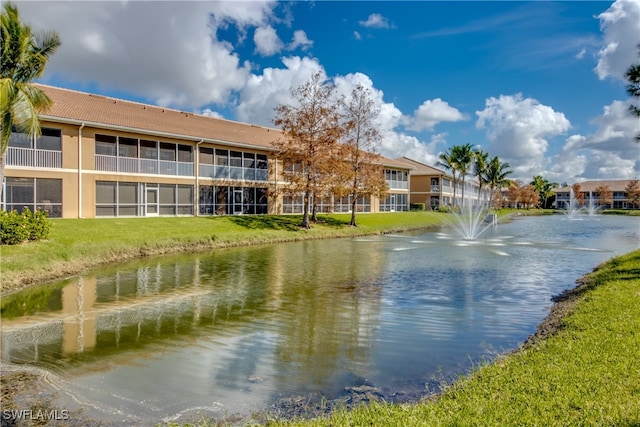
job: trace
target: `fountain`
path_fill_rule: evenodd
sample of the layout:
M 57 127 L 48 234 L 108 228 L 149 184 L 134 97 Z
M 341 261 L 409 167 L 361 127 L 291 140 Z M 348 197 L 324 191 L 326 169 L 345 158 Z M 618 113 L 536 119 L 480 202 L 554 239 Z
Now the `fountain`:
M 565 208 L 566 206 L 565 215 L 570 219 L 575 219 L 577 214 L 578 214 L 584 209 L 580 205 L 575 195 L 573 188 L 570 188 L 570 198 L 568 204 L 565 201 Z
M 485 199 L 476 201 L 469 199 L 463 201 L 458 213 L 455 207 L 451 215 L 454 219 L 445 218 L 446 221 L 464 241 L 472 241 L 476 240 L 489 228 L 497 224 L 497 218 L 495 214 L 489 212 L 488 203 Z
M 591 216 L 593 216 L 597 214 L 597 212 L 600 208 L 601 207 L 597 205 L 596 199 L 595 201 L 593 197 L 592 191 L 589 191 L 589 197 L 587 205 L 587 213 Z

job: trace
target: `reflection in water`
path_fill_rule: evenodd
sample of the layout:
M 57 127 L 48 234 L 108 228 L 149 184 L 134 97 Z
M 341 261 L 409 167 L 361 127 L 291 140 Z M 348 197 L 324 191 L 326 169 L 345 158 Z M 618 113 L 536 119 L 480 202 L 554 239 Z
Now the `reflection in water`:
M 264 408 L 279 398 L 316 393 L 331 399 L 340 396 L 348 385 L 374 384 L 391 400 L 397 391 L 414 390 L 413 396 L 429 392 L 424 387 L 438 375 L 451 376 L 468 369 L 469 364 L 491 351 L 512 348 L 528 336 L 547 312 L 550 297 L 573 285 L 574 280 L 614 254 L 638 248 L 638 219 L 614 217 L 593 221 L 567 221 L 559 217 L 530 218 L 497 227 L 477 242 L 461 242 L 444 232 L 291 243 L 143 260 L 11 295 L 2 299 L 2 363 L 43 368 L 52 373 L 51 382 L 83 403 L 94 405 L 96 417 L 124 417 L 132 422 L 174 419 L 203 412 L 215 416 Z

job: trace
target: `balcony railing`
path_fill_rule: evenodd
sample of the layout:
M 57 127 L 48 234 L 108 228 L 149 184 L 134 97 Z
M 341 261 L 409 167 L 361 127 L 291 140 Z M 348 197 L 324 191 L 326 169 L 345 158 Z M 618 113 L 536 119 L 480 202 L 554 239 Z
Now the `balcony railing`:
M 28 148 L 12 147 L 8 147 L 7 150 L 6 162 L 7 166 L 31 167 L 54 168 L 62 168 L 62 151 L 48 150 Z
M 266 169 L 260 169 L 239 167 L 204 164 L 200 164 L 199 171 L 199 176 L 217 179 L 246 180 L 255 181 L 268 181 L 268 174 Z
M 387 180 L 386 180 L 387 183 L 390 189 L 408 189 L 408 181 Z
M 434 192 L 438 192 L 440 191 L 440 187 L 437 185 L 431 185 L 431 191 Z
M 186 176 L 194 176 L 194 165 L 190 162 L 183 162 L 136 158 L 101 155 L 95 154 L 95 169 L 101 171 L 128 173 L 135 173 L 161 175 Z

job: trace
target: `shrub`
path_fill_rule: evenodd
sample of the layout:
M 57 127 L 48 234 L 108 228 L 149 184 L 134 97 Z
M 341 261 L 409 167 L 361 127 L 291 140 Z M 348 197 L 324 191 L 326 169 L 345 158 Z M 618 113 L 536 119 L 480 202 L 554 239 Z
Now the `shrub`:
M 4 211 L 0 212 L 0 240 L 1 244 L 12 245 L 21 243 L 29 239 L 30 233 L 25 222 L 23 215 L 14 210 L 15 211 L 7 212 Z
M 25 241 L 30 240 L 34 241 L 44 239 L 48 236 L 50 229 L 50 224 L 47 212 L 38 209 L 34 212 L 26 207 L 21 214 L 14 210 L 10 212 L 0 211 L 0 244 L 12 245 L 19 244 Z
M 410 210 L 413 211 L 424 211 L 425 209 L 425 203 L 410 203 Z
M 50 230 L 50 223 L 48 219 L 48 214 L 46 211 L 38 209 L 34 212 L 26 208 L 23 212 L 29 233 L 29 240 L 35 241 L 47 238 Z

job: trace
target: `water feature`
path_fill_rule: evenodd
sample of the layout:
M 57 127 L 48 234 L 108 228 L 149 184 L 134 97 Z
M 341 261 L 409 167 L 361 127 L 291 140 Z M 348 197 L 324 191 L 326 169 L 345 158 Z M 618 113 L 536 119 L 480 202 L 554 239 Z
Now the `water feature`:
M 559 215 L 518 219 L 485 231 L 481 240 L 461 240 L 450 227 L 437 232 L 289 243 L 141 260 L 14 294 L 2 298 L 2 363 L 4 368 L 46 371 L 46 381 L 59 392 L 54 404 L 60 409 L 83 410 L 83 415 L 121 425 L 151 424 L 165 420 L 187 421 L 205 414 L 215 417 L 277 407 L 295 396 L 307 402 L 320 395 L 339 400 L 361 385 L 375 387 L 387 401 L 413 401 L 438 389 L 438 379 L 450 379 L 466 371 L 479 360 L 519 346 L 546 315 L 552 296 L 575 285 L 573 281 L 610 257 L 639 248 L 638 218 L 605 216 L 599 221 L 567 221 Z
M 570 198 L 568 203 L 565 207 L 565 215 L 570 219 L 576 219 L 578 214 L 582 212 L 584 208 L 580 203 L 577 198 L 574 192 L 573 187 L 570 190 Z
M 592 191 L 589 191 L 589 199 L 588 199 L 586 208 L 588 215 L 592 216 L 597 215 L 600 208 L 597 203 L 597 201 L 593 196 Z
M 496 225 L 496 218 L 495 214 L 490 213 L 487 199 L 473 200 L 470 198 L 466 198 L 461 205 L 453 209 L 449 217 L 445 218 L 446 221 L 462 240 L 473 241 L 479 238 L 483 234 L 492 226 Z

